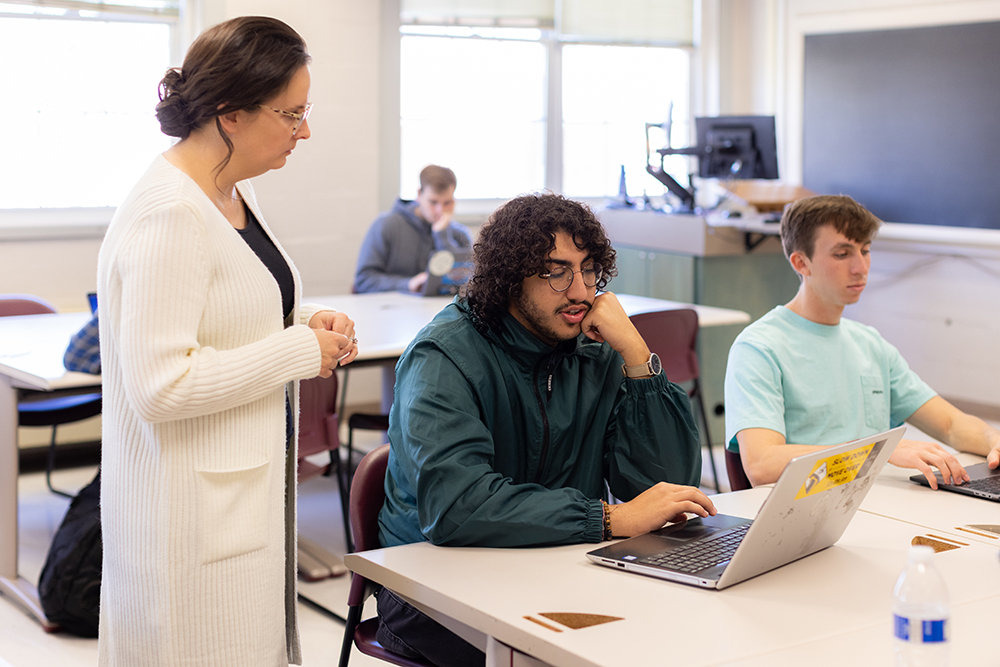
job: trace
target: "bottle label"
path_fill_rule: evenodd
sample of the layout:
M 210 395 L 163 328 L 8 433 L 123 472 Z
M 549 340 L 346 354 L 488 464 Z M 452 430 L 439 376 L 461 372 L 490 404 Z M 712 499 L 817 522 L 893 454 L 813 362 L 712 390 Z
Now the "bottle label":
M 948 641 L 947 630 L 947 619 L 915 621 L 911 623 L 910 619 L 894 614 L 894 636 L 898 639 L 906 642 L 919 643 L 942 643 Z

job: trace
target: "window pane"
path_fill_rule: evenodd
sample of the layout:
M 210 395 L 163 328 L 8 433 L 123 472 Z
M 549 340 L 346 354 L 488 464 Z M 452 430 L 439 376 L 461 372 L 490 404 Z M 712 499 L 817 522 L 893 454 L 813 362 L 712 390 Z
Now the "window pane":
M 118 206 L 156 154 L 167 149 L 171 143 L 160 131 L 154 115 L 158 83 L 169 65 L 170 25 L 160 23 L 114 22 L 0 18 L 0 62 L 18 64 L 0 69 L 0 86 L 5 92 L 5 103 L 0 108 L 0 135 L 7 159 L 0 161 L 0 208 L 73 207 Z
M 655 47 L 564 45 L 563 51 L 563 190 L 569 196 L 612 196 L 618 193 L 621 166 L 625 166 L 629 195 L 641 196 L 644 190 L 653 196 L 662 193 L 665 187 L 645 172 L 646 158 L 645 123 L 664 123 L 673 101 L 672 146 L 679 147 L 689 145 L 689 56 L 685 50 Z M 682 156 L 669 159 L 664 166 L 683 184 L 687 184 L 687 161 Z M 650 130 L 651 150 L 662 147 L 665 139 L 663 133 Z
M 438 164 L 452 168 L 458 177 L 458 195 L 462 198 L 505 198 L 544 187 L 546 54 L 544 46 L 536 42 L 408 36 L 402 36 L 401 44 L 401 197 L 414 198 L 419 186 L 419 171 L 428 164 Z

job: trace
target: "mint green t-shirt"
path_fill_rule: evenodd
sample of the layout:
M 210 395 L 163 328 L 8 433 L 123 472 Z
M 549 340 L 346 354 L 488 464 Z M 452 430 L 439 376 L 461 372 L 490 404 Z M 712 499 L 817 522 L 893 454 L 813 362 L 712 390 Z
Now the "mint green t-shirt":
M 883 339 L 874 328 L 845 319 L 833 326 L 812 322 L 780 305 L 742 331 L 730 349 L 725 382 L 725 406 L 726 438 L 730 451 L 738 451 L 736 434 L 746 428 L 766 428 L 784 434 L 786 442 L 797 444 L 832 445 L 850 441 L 900 425 L 936 393 L 908 367 L 896 348 Z

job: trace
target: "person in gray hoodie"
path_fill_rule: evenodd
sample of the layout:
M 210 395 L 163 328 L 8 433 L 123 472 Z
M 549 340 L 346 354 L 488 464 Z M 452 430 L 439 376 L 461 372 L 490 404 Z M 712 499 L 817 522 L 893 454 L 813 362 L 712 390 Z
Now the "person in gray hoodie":
M 353 290 L 357 293 L 393 291 L 422 292 L 428 277 L 426 267 L 432 253 L 439 250 L 465 249 L 471 247 L 471 235 L 466 227 L 453 221 L 454 193 L 457 182 L 454 172 L 447 168 L 430 164 L 421 171 L 419 188 L 416 200 L 398 199 L 392 210 L 380 214 L 367 233 L 360 250 Z

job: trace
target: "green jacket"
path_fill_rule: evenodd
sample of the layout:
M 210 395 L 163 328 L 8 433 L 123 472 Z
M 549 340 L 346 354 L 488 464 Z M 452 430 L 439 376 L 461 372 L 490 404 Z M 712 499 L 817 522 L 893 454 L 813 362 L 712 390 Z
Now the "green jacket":
M 554 349 L 542 343 L 508 314 L 501 331 L 477 332 L 464 301 L 456 299 L 419 333 L 399 361 L 389 432 L 391 446 L 385 484 L 387 498 L 379 516 L 381 544 L 388 546 L 425 541 L 448 546 L 519 547 L 601 541 L 606 479 L 615 498 L 628 501 L 659 481 L 690 485 L 698 483 L 702 464 L 699 440 L 686 393 L 661 375 L 650 379 L 626 380 L 621 373 L 622 357 L 608 345 L 580 336 Z

